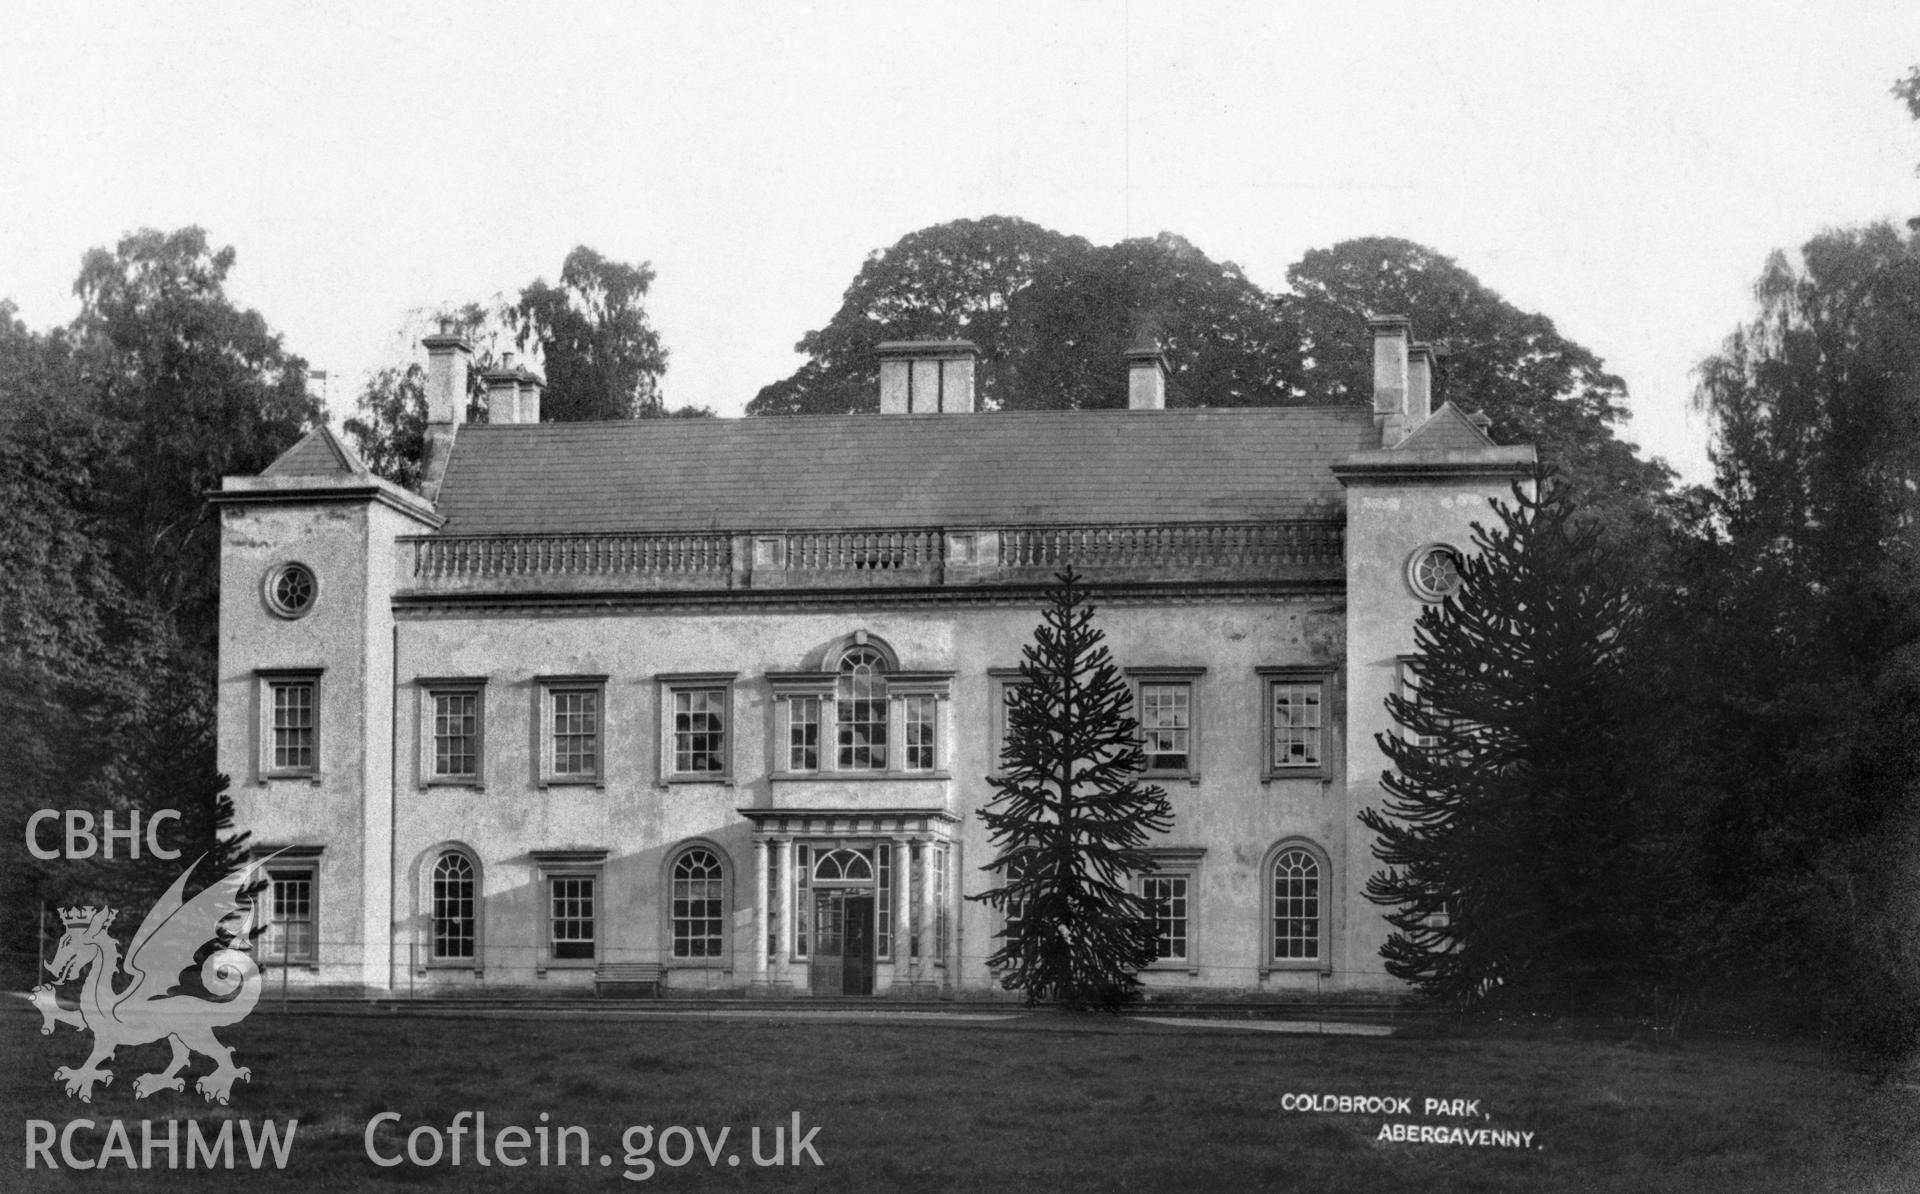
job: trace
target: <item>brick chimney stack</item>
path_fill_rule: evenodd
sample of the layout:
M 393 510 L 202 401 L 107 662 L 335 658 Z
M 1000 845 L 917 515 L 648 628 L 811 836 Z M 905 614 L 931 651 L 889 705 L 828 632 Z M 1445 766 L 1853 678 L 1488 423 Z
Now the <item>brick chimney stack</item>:
M 469 367 L 473 349 L 467 340 L 453 330 L 450 321 L 443 320 L 438 334 L 422 338 L 429 357 L 426 391 L 427 422 L 422 480 L 422 495 L 430 502 L 435 500 L 445 472 L 458 426 L 465 421 Z
M 1373 412 L 1382 447 L 1393 447 L 1408 433 L 1409 347 L 1410 320 L 1405 315 L 1386 315 L 1370 319 L 1367 324 L 1373 337 Z
M 969 413 L 975 410 L 975 372 L 978 347 L 967 340 L 888 341 L 875 347 L 880 361 L 880 407 L 882 414 L 929 413 Z
M 1144 341 L 1126 351 L 1125 358 L 1128 364 L 1129 382 L 1128 386 L 1129 410 L 1164 410 L 1166 405 L 1166 383 L 1167 371 L 1165 355 L 1157 342 Z

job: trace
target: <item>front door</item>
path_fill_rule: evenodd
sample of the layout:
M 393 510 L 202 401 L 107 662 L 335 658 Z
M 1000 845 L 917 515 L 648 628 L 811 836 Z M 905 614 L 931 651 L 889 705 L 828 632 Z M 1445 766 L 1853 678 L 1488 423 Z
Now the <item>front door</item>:
M 874 898 L 869 893 L 839 889 L 815 890 L 813 913 L 814 938 L 809 965 L 809 988 L 813 995 L 871 995 L 873 991 L 874 959 Z

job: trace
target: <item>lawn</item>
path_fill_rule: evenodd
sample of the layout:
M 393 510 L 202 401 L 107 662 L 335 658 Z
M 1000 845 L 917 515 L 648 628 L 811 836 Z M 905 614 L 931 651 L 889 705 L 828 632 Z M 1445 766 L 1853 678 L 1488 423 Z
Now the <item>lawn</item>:
M 1920 1167 L 1920 1091 L 1899 1084 L 1870 1086 L 1802 1047 L 1761 1043 L 1305 1036 L 1036 1014 L 988 1024 L 822 1022 L 776 1011 L 743 1020 L 528 1013 L 492 1017 L 262 1010 L 222 1035 L 253 1074 L 224 1109 L 189 1094 L 133 1098 L 132 1079 L 166 1059 L 154 1045 L 112 1063 L 117 1079 L 88 1105 L 65 1097 L 51 1072 L 83 1061 L 87 1039 L 65 1027 L 43 1038 L 32 1009 L 11 1000 L 0 1013 L 5 1115 L 14 1125 L 0 1188 L 356 1189 L 428 1183 L 453 1188 L 621 1189 L 653 1163 L 650 1184 L 717 1189 L 1114 1190 L 1909 1190 Z M 128 1170 L 104 1133 L 107 1120 L 122 1120 L 138 1157 L 141 1119 L 197 1120 L 210 1140 L 224 1120 L 299 1120 L 284 1170 L 251 1171 L 238 1133 L 235 1171 L 177 1170 Z M 45 1168 L 25 1171 L 31 1119 L 63 1127 L 79 1117 L 98 1121 L 70 1138 L 76 1159 L 111 1161 L 93 1172 Z M 1384 1123 L 1532 1133 L 1532 1148 L 1381 1141 Z M 1288 1094 L 1410 1098 L 1412 1113 L 1283 1111 Z M 755 1166 L 750 1131 L 759 1126 L 764 1159 L 797 1113 L 821 1165 Z M 461 1136 L 462 1165 L 448 1165 L 456 1112 L 484 1111 L 494 1165 L 475 1165 L 471 1130 Z M 568 1166 L 538 1165 L 538 1131 L 585 1127 L 591 1164 L 579 1168 L 579 1133 L 569 1136 Z M 501 1128 L 524 1130 L 523 1168 L 498 1162 Z M 384 1169 L 367 1158 L 367 1122 L 384 1112 L 399 1113 L 374 1132 L 375 1151 L 402 1164 Z M 636 1124 L 653 1130 L 626 1143 L 650 1146 L 629 1165 L 622 1134 Z M 404 1161 L 410 1133 L 422 1158 L 446 1149 L 434 1168 Z M 1425 1115 L 1427 1098 L 1476 1104 Z M 195 1057 L 187 1085 L 209 1065 Z

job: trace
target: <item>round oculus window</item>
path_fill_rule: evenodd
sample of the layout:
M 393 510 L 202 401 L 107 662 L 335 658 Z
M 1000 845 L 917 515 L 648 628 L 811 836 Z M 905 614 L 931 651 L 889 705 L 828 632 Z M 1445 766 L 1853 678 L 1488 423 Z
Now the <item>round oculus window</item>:
M 1445 544 L 1434 544 L 1419 549 L 1409 559 L 1407 571 L 1408 583 L 1415 595 L 1423 601 L 1436 602 L 1456 592 L 1461 584 L 1460 569 L 1461 557 L 1455 549 Z
M 301 617 L 310 612 L 317 595 L 317 580 L 312 570 L 303 563 L 289 562 L 271 568 L 264 579 L 264 592 L 267 605 L 278 616 L 291 619 Z

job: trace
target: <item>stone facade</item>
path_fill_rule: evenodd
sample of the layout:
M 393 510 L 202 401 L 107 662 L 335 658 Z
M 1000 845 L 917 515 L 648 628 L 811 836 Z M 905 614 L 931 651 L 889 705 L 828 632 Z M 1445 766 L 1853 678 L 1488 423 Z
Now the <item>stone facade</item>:
M 223 521 L 219 748 L 241 825 L 272 860 L 265 955 L 290 984 L 540 993 L 642 982 L 677 992 L 887 994 L 991 991 L 997 914 L 976 901 L 992 851 L 978 816 L 999 754 L 1002 697 L 1039 618 L 1041 587 L 1067 561 L 1091 579 L 1102 630 L 1156 736 L 1152 779 L 1170 793 L 1175 828 L 1154 846 L 1166 958 L 1143 976 L 1150 987 L 1277 993 L 1393 992 L 1377 953 L 1388 926 L 1360 892 L 1374 864 L 1356 811 L 1381 799 L 1379 735 L 1421 602 L 1445 584 L 1445 561 L 1532 460 L 1531 449 L 1499 448 L 1453 406 L 1427 415 L 1425 359 L 1401 320 L 1376 323 L 1378 410 L 1164 411 L 1144 383 L 1132 411 L 1026 416 L 973 411 L 970 345 L 928 345 L 934 415 L 914 396 L 859 419 L 744 423 L 607 424 L 592 434 L 519 418 L 538 405 L 537 378 L 497 378 L 513 412 L 493 427 L 461 427 L 465 345 L 435 336 L 426 499 L 381 482 L 322 428 L 256 478 L 229 478 L 217 499 Z M 814 438 L 827 433 L 858 463 L 823 483 Z M 890 370 L 918 380 L 914 345 L 888 345 Z

